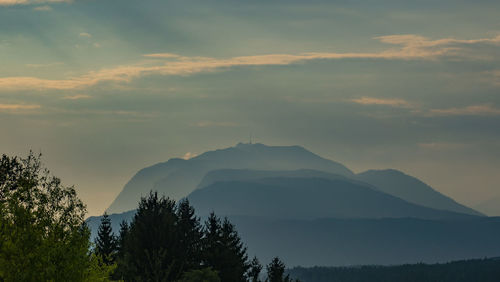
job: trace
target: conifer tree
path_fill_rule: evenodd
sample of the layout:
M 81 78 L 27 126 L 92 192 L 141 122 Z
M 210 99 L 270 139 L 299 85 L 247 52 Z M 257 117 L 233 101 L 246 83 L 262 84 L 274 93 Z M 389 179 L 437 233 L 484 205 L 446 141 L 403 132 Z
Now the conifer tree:
M 114 263 L 117 250 L 117 241 L 116 237 L 113 233 L 112 227 L 111 225 L 111 221 L 107 213 L 104 213 L 103 217 L 101 218 L 101 222 L 98 230 L 98 234 L 95 241 L 96 246 L 95 249 L 96 254 L 101 256 L 104 263 L 110 265 Z
M 124 253 L 125 260 L 120 269 L 128 281 L 171 281 L 179 278 L 181 274 L 176 267 L 176 246 L 177 242 L 176 237 L 176 227 L 177 217 L 175 211 L 175 201 L 164 197 L 159 197 L 157 192 L 152 192 L 146 197 L 141 198 L 137 212 L 134 217 L 127 234 L 125 238 Z
M 178 203 L 177 212 L 177 223 L 176 227 L 177 235 L 177 257 L 180 264 L 180 272 L 196 269 L 200 268 L 202 257 L 201 255 L 202 233 L 200 221 L 195 215 L 195 211 L 186 198 Z
M 211 213 L 205 225 L 204 249 L 205 257 L 205 264 L 211 267 L 218 272 L 222 282 L 231 282 L 246 281 L 245 275 L 249 267 L 247 262 L 248 258 L 246 252 L 246 248 L 244 247 L 238 234 L 234 227 L 226 217 L 222 223 L 220 220 L 214 213 Z
M 125 280 L 125 273 L 126 269 L 125 264 L 126 264 L 125 255 L 126 252 L 125 247 L 125 242 L 127 235 L 129 231 L 129 225 L 124 219 L 120 224 L 120 228 L 119 235 L 117 239 L 117 253 L 116 257 L 117 267 L 114 272 L 112 277 L 116 280 Z
M 248 277 L 251 282 L 258 282 L 260 281 L 260 277 L 259 277 L 263 267 L 262 266 L 256 256 L 255 255 L 250 264 L 250 265 L 248 273 Z
M 266 266 L 267 272 L 267 282 L 290 282 L 291 280 L 289 276 L 290 275 L 284 276 L 285 270 L 285 264 L 277 257 L 276 257 Z

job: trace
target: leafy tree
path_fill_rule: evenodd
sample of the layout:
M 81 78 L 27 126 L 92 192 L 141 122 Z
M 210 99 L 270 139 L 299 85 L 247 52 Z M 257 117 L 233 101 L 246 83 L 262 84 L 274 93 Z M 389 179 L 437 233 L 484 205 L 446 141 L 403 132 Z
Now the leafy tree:
M 62 185 L 60 179 L 51 175 L 41 164 L 40 155 L 36 156 L 31 152 L 26 158 L 10 157 L 3 155 L 0 161 L 0 281 L 82 281 L 88 279 L 93 275 L 102 275 L 102 269 L 91 268 L 96 261 L 88 252 L 90 245 L 89 239 L 90 233 L 88 229 L 84 224 L 85 206 L 77 196 L 74 187 L 67 187 Z
M 249 267 L 248 276 L 251 282 L 256 282 L 260 281 L 260 274 L 263 268 L 256 256 L 252 259 L 252 260 Z
M 205 224 L 204 247 L 204 264 L 219 272 L 219 276 L 223 282 L 230 281 L 246 281 L 245 275 L 249 267 L 247 262 L 248 258 L 246 253 L 246 249 L 243 244 L 233 224 L 232 225 L 226 217 L 222 223 L 220 220 L 214 213 L 211 213 Z
M 104 213 L 103 217 L 101 218 L 101 222 L 98 230 L 98 234 L 95 243 L 95 250 L 96 254 L 101 256 L 104 264 L 110 265 L 114 263 L 117 250 L 117 241 L 116 237 L 113 233 L 112 227 L 111 225 L 111 221 L 107 213 Z
M 289 276 L 284 276 L 286 266 L 285 265 L 278 257 L 276 257 L 266 266 L 267 270 L 267 280 L 265 281 L 272 282 L 287 282 L 291 281 Z
M 205 268 L 201 269 L 197 269 L 186 272 L 179 281 L 180 282 L 219 282 L 221 281 L 216 271 L 215 271 L 210 268 Z

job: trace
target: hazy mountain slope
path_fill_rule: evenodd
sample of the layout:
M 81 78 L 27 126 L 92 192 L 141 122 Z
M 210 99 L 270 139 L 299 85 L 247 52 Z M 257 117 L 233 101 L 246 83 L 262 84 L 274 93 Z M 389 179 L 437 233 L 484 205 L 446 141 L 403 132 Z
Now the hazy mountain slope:
M 353 176 L 352 172 L 343 165 L 333 161 L 322 158 L 299 146 L 268 146 L 261 144 L 239 144 L 234 147 L 207 152 L 188 160 L 174 159 L 141 170 L 130 180 L 108 209 L 108 213 L 114 213 L 134 209 L 141 195 L 145 195 L 151 190 L 155 190 L 172 198 L 178 199 L 186 196 L 195 189 L 208 171 L 226 168 L 241 169 L 280 170 L 314 169 L 342 175 Z
M 261 261 L 268 262 L 275 256 L 280 256 L 289 267 L 298 266 L 333 266 L 337 265 L 390 264 L 447 262 L 453 260 L 490 257 L 494 257 L 500 255 L 500 218 L 487 218 L 481 217 L 470 220 L 450 220 L 438 221 L 406 218 L 396 219 L 338 219 L 306 220 L 274 220 L 252 217 L 240 217 L 234 216 L 229 218 L 235 225 L 248 247 L 249 256 L 257 255 Z
M 205 215 L 213 210 L 218 214 L 224 216 L 234 215 L 257 216 L 272 218 L 306 219 L 321 218 L 372 218 L 395 217 L 410 217 L 432 219 L 455 218 L 467 218 L 473 216 L 448 211 L 433 209 L 413 204 L 396 197 L 374 190 L 367 186 L 340 179 L 280 177 L 255 180 L 218 182 L 192 192 L 188 198 L 199 214 Z
M 110 214 L 109 216 L 114 233 L 117 235 L 119 234 L 120 225 L 122 221 L 131 222 L 131 221 L 134 216 L 136 212 L 136 210 L 133 210 L 122 213 L 114 214 Z M 97 235 L 98 227 L 99 227 L 102 216 L 93 216 L 86 219 L 86 223 L 89 228 L 90 228 L 92 241 L 94 240 L 94 239 Z
M 382 191 L 410 202 L 420 205 L 437 209 L 440 209 L 475 215 L 482 215 L 482 214 L 470 208 L 460 204 L 448 197 L 440 193 L 418 179 L 403 173 L 397 170 L 390 169 L 386 170 L 370 170 L 357 174 L 355 178 L 370 184 Z
M 210 185 L 216 182 L 239 181 L 255 180 L 259 179 L 277 177 L 304 178 L 313 178 L 336 179 L 361 183 L 361 181 L 358 181 L 339 174 L 334 174 L 316 170 L 306 169 L 284 171 L 266 170 L 235 169 L 222 169 L 218 170 L 209 171 L 202 179 L 197 188 L 199 189 Z

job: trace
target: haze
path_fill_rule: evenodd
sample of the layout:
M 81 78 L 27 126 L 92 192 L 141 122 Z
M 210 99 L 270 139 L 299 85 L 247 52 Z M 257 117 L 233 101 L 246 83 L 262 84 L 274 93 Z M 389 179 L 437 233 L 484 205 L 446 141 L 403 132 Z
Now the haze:
M 138 170 L 173 157 L 189 158 L 203 152 L 252 140 L 271 145 L 300 145 L 322 156 L 342 163 L 357 173 L 369 168 L 397 168 L 424 181 L 437 190 L 471 207 L 500 196 L 500 22 L 498 18 L 500 2 L 491 0 L 471 1 L 338 1 L 235 1 L 221 0 L 177 1 L 85 0 L 63 1 L 0 0 L 0 152 L 12 155 L 26 155 L 30 149 L 43 152 L 44 163 L 67 184 L 74 184 L 92 216 L 101 214 Z

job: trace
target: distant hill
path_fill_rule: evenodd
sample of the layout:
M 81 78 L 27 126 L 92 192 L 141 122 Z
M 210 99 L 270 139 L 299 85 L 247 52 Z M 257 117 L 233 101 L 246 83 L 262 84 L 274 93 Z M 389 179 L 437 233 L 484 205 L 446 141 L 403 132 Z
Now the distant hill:
M 109 216 L 114 233 L 115 231 L 115 236 L 119 234 L 120 225 L 122 221 L 129 222 L 127 223 L 131 222 L 131 221 L 134 216 L 136 212 L 136 210 L 132 210 L 126 212 L 114 214 L 110 214 Z M 90 228 L 91 232 L 91 240 L 93 241 L 94 239 L 97 235 L 98 227 L 99 227 L 102 216 L 92 216 L 88 218 L 87 217 L 86 222 L 87 226 Z
M 266 178 L 280 177 L 301 178 L 312 178 L 337 179 L 361 183 L 365 183 L 347 177 L 342 175 L 329 173 L 321 171 L 309 169 L 291 170 L 284 171 L 268 170 L 237 169 L 221 169 L 211 171 L 206 174 L 199 184 L 197 188 L 198 189 L 208 186 L 216 182 L 239 181 L 256 180 Z
M 151 190 L 155 190 L 172 198 L 179 199 L 186 196 L 197 187 L 202 179 L 209 171 L 226 168 L 241 169 L 280 170 L 313 169 L 341 175 L 350 176 L 354 175 L 350 170 L 341 164 L 321 157 L 299 146 L 269 146 L 261 144 L 241 144 L 224 149 L 206 152 L 189 160 L 177 159 L 171 159 L 164 163 L 160 163 L 141 170 L 130 180 L 108 209 L 108 213 L 122 212 L 136 208 L 138 200 L 141 195 L 145 195 Z
M 356 175 L 354 178 L 365 182 L 371 184 L 381 191 L 400 198 L 412 203 L 432 208 L 452 211 L 474 215 L 484 215 L 479 212 L 458 203 L 452 199 L 438 192 L 428 185 L 416 178 L 405 174 L 397 170 L 388 169 L 386 170 L 369 170 Z
M 498 282 L 500 275 L 500 260 L 493 258 L 480 259 L 456 261 L 440 264 L 412 264 L 389 266 L 366 266 L 344 267 L 312 267 L 308 268 L 300 267 L 296 267 L 286 271 L 293 278 L 305 282 L 357 282 L 361 281 L 380 282 L 394 281 L 417 282 L 468 282 L 472 281 L 483 282 Z
M 328 219 L 306 220 L 275 220 L 263 218 L 238 216 L 228 217 L 235 225 L 247 245 L 250 256 L 257 255 L 261 261 L 269 261 L 275 256 L 280 256 L 288 267 L 299 266 L 330 266 L 371 265 L 375 264 L 388 265 L 411 263 L 433 263 L 475 258 L 494 257 L 500 255 L 500 218 L 491 218 L 479 217 L 468 220 L 430 220 L 406 218 L 390 219 Z
M 353 182 L 347 179 L 306 178 L 292 177 L 275 177 L 252 180 L 216 182 L 205 187 L 194 191 L 187 197 L 200 215 L 206 215 L 213 210 L 220 216 L 256 216 L 270 218 L 304 219 L 325 218 L 398 218 L 407 217 L 431 219 L 456 219 L 473 217 L 469 215 L 425 207 L 410 203 L 394 196 L 375 190 L 366 185 Z

